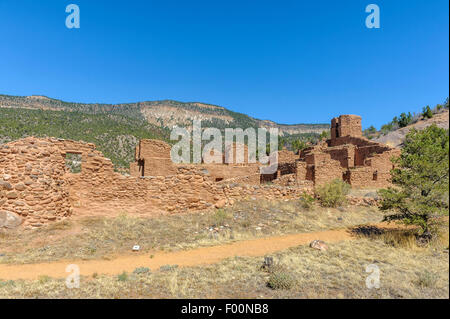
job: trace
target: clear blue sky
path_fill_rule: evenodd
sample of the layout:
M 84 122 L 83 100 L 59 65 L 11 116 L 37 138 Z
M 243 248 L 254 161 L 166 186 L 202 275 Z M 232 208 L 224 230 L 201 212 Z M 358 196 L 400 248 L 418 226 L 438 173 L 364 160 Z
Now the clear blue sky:
M 68 101 L 114 103 L 164 99 L 205 102 L 219 105 L 262 119 L 269 119 L 282 123 L 328 123 L 331 117 L 346 113 L 363 115 L 363 127 L 373 124 L 378 127 L 403 111 L 420 111 L 423 105 L 441 103 L 449 94 L 449 5 L 447 0 L 422 0 L 276 1 L 195 0 L 185 1 L 108 1 L 104 0 L 36 1 L 0 0 L 0 94 L 21 95 L 39 94 Z M 379 4 L 381 13 L 381 29 L 365 28 L 365 6 L 371 3 Z M 65 6 L 71 3 L 79 4 L 81 14 L 81 29 L 67 29 Z

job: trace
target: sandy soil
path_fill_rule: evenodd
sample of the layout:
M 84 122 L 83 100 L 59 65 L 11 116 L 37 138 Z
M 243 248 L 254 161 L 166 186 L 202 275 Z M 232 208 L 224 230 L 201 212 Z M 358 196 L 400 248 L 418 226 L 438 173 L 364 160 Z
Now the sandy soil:
M 327 242 L 335 242 L 352 239 L 352 235 L 348 229 L 334 230 L 289 235 L 251 240 L 247 240 L 225 245 L 206 247 L 184 251 L 172 252 L 165 253 L 163 252 L 155 254 L 152 258 L 147 254 L 137 253 L 119 256 L 110 260 L 66 260 L 55 262 L 47 263 L 12 265 L 0 264 L 0 278 L 4 280 L 31 279 L 36 279 L 44 275 L 55 278 L 63 278 L 67 277 L 66 268 L 69 264 L 77 264 L 80 268 L 80 274 L 86 276 L 91 276 L 95 273 L 112 275 L 122 273 L 123 271 L 130 272 L 139 267 L 148 267 L 153 271 L 164 265 L 193 266 L 211 264 L 216 263 L 226 258 L 238 256 L 263 256 L 271 253 L 300 245 L 308 244 L 312 241 L 317 239 Z

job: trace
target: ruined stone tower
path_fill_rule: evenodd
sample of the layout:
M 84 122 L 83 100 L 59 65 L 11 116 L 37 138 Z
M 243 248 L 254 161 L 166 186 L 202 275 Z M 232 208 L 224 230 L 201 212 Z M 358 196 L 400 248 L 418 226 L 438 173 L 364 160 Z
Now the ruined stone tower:
M 331 124 L 331 139 L 335 139 L 341 137 L 347 136 L 356 137 L 362 137 L 361 117 L 356 115 L 342 115 L 332 119 Z

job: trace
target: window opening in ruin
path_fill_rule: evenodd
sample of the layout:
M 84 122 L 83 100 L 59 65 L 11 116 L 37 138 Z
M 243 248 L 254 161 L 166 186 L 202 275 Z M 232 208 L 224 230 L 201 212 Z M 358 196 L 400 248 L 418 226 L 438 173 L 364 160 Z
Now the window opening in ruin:
M 215 181 L 218 182 L 222 181 L 224 178 L 216 178 Z
M 376 175 L 378 175 L 376 170 L 373 174 L 373 180 L 376 181 L 378 176 Z
M 65 164 L 67 169 L 68 167 L 69 172 L 74 173 L 81 173 L 82 167 L 82 156 L 81 154 L 71 153 L 67 153 L 65 157 Z

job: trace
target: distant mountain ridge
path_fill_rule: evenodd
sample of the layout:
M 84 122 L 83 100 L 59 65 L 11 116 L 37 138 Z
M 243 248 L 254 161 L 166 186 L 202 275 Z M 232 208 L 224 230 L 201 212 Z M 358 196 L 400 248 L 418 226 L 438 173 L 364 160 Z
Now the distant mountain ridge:
M 294 134 L 313 133 L 321 133 L 330 128 L 329 124 L 281 124 L 268 120 L 260 120 L 241 113 L 232 111 L 220 106 L 197 102 L 180 102 L 172 100 L 148 101 L 132 103 L 114 104 L 88 103 L 72 103 L 37 95 L 31 96 L 20 96 L 0 95 L 0 108 L 38 109 L 42 110 L 78 112 L 90 114 L 103 114 L 120 115 L 139 120 L 145 119 L 148 123 L 164 128 L 171 128 L 176 125 L 183 126 L 191 126 L 193 119 L 201 119 L 203 127 L 216 127 L 220 129 L 227 127 L 235 128 L 239 127 L 244 129 L 250 127 L 278 128 L 281 136 Z

